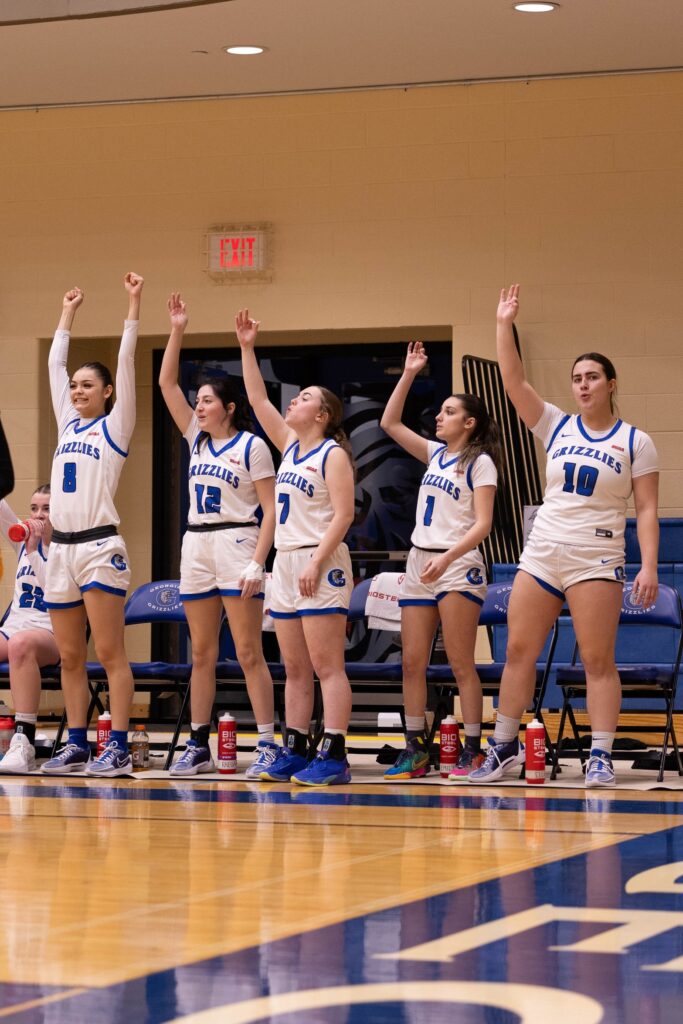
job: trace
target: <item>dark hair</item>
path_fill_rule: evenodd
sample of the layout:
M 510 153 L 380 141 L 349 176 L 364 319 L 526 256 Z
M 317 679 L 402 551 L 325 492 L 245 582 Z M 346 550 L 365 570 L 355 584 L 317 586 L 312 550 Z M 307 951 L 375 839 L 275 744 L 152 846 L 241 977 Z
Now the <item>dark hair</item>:
M 503 470 L 503 460 L 499 426 L 491 417 L 482 401 L 478 396 L 471 394 L 456 394 L 452 396 L 460 402 L 468 416 L 476 420 L 475 428 L 470 435 L 461 455 L 461 464 L 463 468 L 471 464 L 482 454 L 487 454 L 492 460 L 500 475 Z
M 51 487 L 49 483 L 41 485 L 35 489 L 34 494 L 44 494 L 51 495 Z
M 110 370 L 103 363 L 96 361 L 83 363 L 78 369 L 91 369 L 101 381 L 104 387 L 111 386 L 113 390 L 114 382 Z M 105 415 L 107 415 L 113 410 L 113 399 L 111 395 L 105 401 Z
M 234 411 L 230 419 L 231 425 L 238 431 L 246 430 L 252 432 L 254 428 L 246 398 L 232 379 L 227 377 L 206 377 L 199 380 L 197 387 L 197 392 L 204 386 L 209 386 L 222 405 L 226 412 L 229 405 L 234 403 Z M 207 431 L 203 431 L 198 435 L 197 446 L 198 451 L 210 435 Z
M 577 362 L 589 360 L 597 363 L 603 368 L 607 381 L 615 381 L 615 388 L 610 394 L 610 410 L 613 414 L 618 407 L 616 399 L 617 381 L 617 376 L 615 367 L 609 358 L 600 353 L 594 352 L 589 352 L 576 357 L 572 366 L 572 376 Z
M 324 437 L 333 438 L 347 454 L 355 475 L 355 465 L 351 445 L 348 437 L 342 427 L 343 417 L 343 405 L 338 396 L 328 389 L 318 385 L 317 387 L 320 394 L 321 409 L 327 414 L 328 419 L 324 429 Z

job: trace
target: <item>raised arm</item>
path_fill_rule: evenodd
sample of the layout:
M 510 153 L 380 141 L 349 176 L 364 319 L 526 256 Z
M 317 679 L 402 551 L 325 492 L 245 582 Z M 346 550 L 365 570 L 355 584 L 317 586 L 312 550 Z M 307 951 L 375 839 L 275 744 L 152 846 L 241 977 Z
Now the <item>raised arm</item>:
M 235 319 L 237 337 L 241 348 L 243 377 L 249 402 L 261 426 L 278 450 L 283 452 L 295 438 L 294 432 L 288 428 L 282 416 L 269 399 L 255 353 L 255 344 L 261 322 L 250 319 L 248 309 L 239 311 Z
M 76 312 L 83 302 L 84 294 L 80 288 L 74 287 L 64 295 L 61 314 L 51 347 L 48 360 L 48 366 L 52 403 L 55 416 L 60 433 L 68 417 L 75 415 L 70 398 L 70 384 L 67 365 L 70 335 Z
M 171 329 L 161 366 L 159 377 L 159 385 L 166 405 L 176 425 L 184 436 L 192 418 L 193 411 L 178 383 L 180 353 L 185 330 L 188 322 L 186 306 L 179 293 L 172 293 L 168 301 Z
M 427 356 L 422 342 L 417 341 L 409 344 L 403 372 L 387 403 L 379 426 L 395 441 L 413 456 L 425 463 L 429 463 L 429 448 L 427 440 L 403 424 L 402 416 L 406 399 L 415 378 L 427 364 Z
M 348 456 L 341 447 L 335 447 L 329 453 L 326 463 L 325 477 L 333 510 L 333 516 L 317 547 L 313 550 L 310 561 L 299 578 L 300 592 L 302 596 L 312 596 L 317 592 L 322 565 L 342 541 L 353 522 L 355 511 L 353 470 Z
M 136 421 L 135 356 L 138 331 L 141 294 L 144 282 L 143 278 L 130 271 L 124 278 L 124 285 L 129 297 L 128 310 L 118 356 L 116 378 L 116 400 L 112 411 L 107 418 L 108 429 L 113 442 L 123 450 L 127 451 Z
M 519 416 L 529 428 L 533 428 L 539 420 L 544 410 L 544 401 L 526 379 L 522 363 L 514 339 L 513 324 L 519 309 L 518 297 L 519 293 L 519 285 L 512 285 L 508 290 L 502 289 L 497 312 L 497 329 L 496 336 L 498 361 L 505 389 Z

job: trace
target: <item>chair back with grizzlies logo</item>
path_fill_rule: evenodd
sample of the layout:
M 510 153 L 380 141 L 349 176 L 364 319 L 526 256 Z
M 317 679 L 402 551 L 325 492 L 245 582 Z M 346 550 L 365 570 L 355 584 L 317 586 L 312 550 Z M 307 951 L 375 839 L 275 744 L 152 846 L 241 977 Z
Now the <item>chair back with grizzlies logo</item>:
M 683 767 L 676 737 L 673 718 L 678 678 L 683 650 L 683 619 L 680 596 L 677 590 L 665 584 L 660 584 L 657 598 L 654 604 L 644 608 L 634 599 L 632 582 L 623 586 L 622 600 L 616 646 L 616 664 L 622 685 L 622 710 L 643 712 L 643 701 L 657 701 L 663 704 L 666 717 L 662 746 L 658 761 L 658 781 L 662 781 L 670 738 L 673 746 L 674 763 L 679 775 L 683 775 Z M 579 727 L 576 721 L 573 704 L 586 699 L 586 677 L 577 644 L 570 664 L 557 669 L 557 684 L 563 693 L 563 704 L 558 737 L 558 749 L 568 718 L 582 758 Z M 636 731 L 637 727 L 630 725 L 627 731 Z M 653 731 L 649 725 L 644 729 Z
M 126 603 L 124 612 L 126 625 L 170 622 L 187 623 L 184 608 L 180 600 L 178 580 L 165 580 L 147 583 L 140 586 L 135 590 Z

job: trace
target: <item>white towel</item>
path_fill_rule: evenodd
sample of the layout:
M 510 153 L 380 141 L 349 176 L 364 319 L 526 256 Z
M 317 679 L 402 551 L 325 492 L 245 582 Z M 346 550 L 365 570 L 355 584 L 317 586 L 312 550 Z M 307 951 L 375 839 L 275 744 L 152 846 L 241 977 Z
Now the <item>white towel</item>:
M 401 613 L 398 602 L 402 583 L 405 577 L 404 573 L 384 572 L 373 577 L 366 602 L 365 610 L 368 622 L 368 628 L 398 632 L 400 628 Z

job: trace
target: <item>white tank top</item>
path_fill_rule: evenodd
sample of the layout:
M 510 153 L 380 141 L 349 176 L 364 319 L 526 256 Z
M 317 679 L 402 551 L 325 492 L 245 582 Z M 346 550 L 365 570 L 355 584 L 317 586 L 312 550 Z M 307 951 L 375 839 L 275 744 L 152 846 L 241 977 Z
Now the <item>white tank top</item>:
M 609 431 L 600 436 L 593 435 L 584 426 L 580 415 L 568 415 L 553 405 L 545 402 L 544 413 L 531 431 L 542 440 L 547 451 L 546 484 L 543 503 L 535 518 L 531 536 L 554 542 L 608 550 L 623 550 L 626 512 L 634 478 L 657 471 L 657 454 L 651 437 L 619 419 Z
M 276 477 L 276 511 L 275 544 L 277 550 L 292 550 L 303 547 L 317 546 L 333 517 L 333 509 L 325 479 L 325 464 L 330 451 L 340 446 L 332 439 L 325 439 L 316 449 L 303 455 L 299 455 L 299 441 L 295 442 L 286 449 Z
M 257 523 L 256 511 L 260 501 L 253 481 L 275 476 L 271 454 L 264 441 L 250 432 L 242 431 L 230 439 L 218 442 L 206 436 L 200 441 L 200 428 L 194 415 L 185 436 L 191 451 L 189 470 L 189 506 L 188 523 L 194 525 L 225 522 Z
M 460 465 L 461 458 L 460 453 L 448 453 L 447 446 L 440 442 L 429 442 L 428 454 L 430 460 L 421 482 L 418 498 L 415 528 L 411 537 L 412 545 L 427 550 L 447 550 L 457 544 L 475 523 L 474 502 L 474 489 L 479 486 L 497 486 L 497 471 L 491 458 L 485 454 L 480 455 L 464 469 Z

